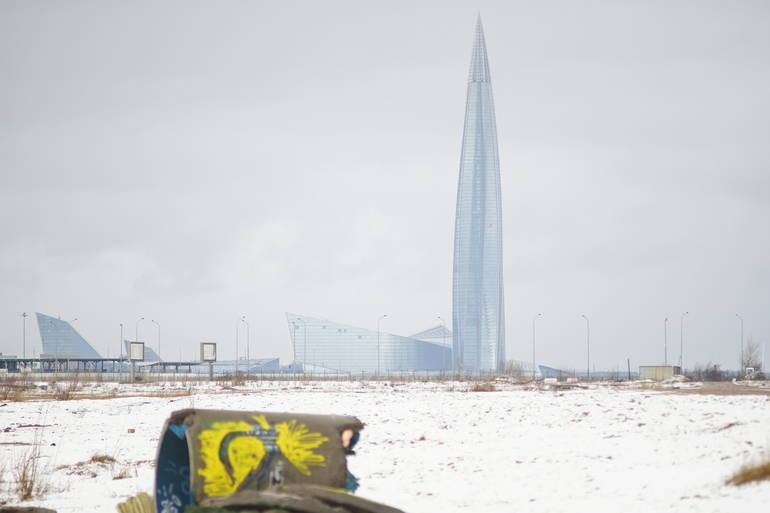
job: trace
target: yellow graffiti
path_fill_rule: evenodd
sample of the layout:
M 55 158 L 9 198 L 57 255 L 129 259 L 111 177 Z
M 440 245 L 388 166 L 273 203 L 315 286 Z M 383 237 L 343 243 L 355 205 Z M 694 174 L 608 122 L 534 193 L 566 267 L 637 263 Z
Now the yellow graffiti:
M 229 495 L 237 491 L 250 474 L 259 468 L 267 454 L 267 450 L 262 440 L 256 436 L 238 436 L 232 437 L 226 447 L 222 447 L 226 437 L 232 433 L 249 433 L 255 426 L 245 421 L 228 421 L 226 422 L 212 422 L 209 428 L 202 430 L 198 437 L 200 444 L 202 467 L 197 472 L 204 480 L 203 490 L 205 495 L 215 497 Z M 305 425 L 294 420 L 275 424 L 276 445 L 283 456 L 301 473 L 307 476 L 311 475 L 310 467 L 325 467 L 325 457 L 312 451 L 329 440 L 319 433 L 310 432 Z M 272 427 L 263 415 L 252 417 L 258 426 L 264 430 L 268 430 Z M 222 456 L 225 456 L 227 461 L 223 461 Z
M 278 434 L 277 440 L 277 444 L 281 452 L 297 469 L 301 474 L 308 476 L 312 475 L 309 466 L 325 466 L 325 459 L 323 455 L 314 453 L 312 450 L 317 448 L 329 440 L 319 433 L 311 433 L 305 425 L 297 422 L 295 419 L 289 421 L 276 424 L 275 428 Z

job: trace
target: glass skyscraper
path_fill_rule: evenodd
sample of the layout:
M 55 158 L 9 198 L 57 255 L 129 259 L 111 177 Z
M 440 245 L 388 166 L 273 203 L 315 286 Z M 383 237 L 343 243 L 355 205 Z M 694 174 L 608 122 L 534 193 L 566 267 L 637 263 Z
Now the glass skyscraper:
M 467 96 L 456 209 L 453 279 L 453 356 L 455 369 L 468 372 L 501 370 L 505 361 L 505 343 L 502 256 L 501 190 L 496 126 L 489 66 L 482 24 L 479 16 L 476 25 L 467 89 Z

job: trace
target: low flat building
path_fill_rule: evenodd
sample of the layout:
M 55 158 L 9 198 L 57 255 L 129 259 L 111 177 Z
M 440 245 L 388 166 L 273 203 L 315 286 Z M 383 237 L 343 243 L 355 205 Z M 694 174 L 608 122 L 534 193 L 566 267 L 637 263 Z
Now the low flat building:
M 672 378 L 676 375 L 681 375 L 681 367 L 675 366 L 662 365 L 660 366 L 639 366 L 639 379 L 646 380 L 661 381 Z

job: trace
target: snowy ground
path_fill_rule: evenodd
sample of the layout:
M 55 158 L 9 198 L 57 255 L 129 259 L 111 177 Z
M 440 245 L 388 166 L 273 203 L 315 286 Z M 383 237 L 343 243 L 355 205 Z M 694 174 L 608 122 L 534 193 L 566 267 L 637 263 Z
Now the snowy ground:
M 467 393 L 467 385 L 342 383 L 263 383 L 228 392 L 211 385 L 186 398 L 133 397 L 97 400 L 7 402 L 0 406 L 0 466 L 11 463 L 39 431 L 44 440 L 43 452 L 54 490 L 40 504 L 66 512 L 113 512 L 118 501 L 140 491 L 152 492 L 153 461 L 161 425 L 171 411 L 191 407 L 352 414 L 367 424 L 349 468 L 362 480 L 359 494 L 416 513 L 452 512 L 639 511 L 763 511 L 770 502 L 770 482 L 738 488 L 723 484 L 725 478 L 747 461 L 770 449 L 770 395 L 692 395 L 608 388 L 564 392 L 517 390 Z M 118 463 L 74 466 L 96 454 L 112 455 Z M 131 474 L 127 479 L 112 479 L 122 471 Z M 23 427 L 30 424 L 43 424 L 45 428 Z M 115 385 L 99 384 L 103 390 Z

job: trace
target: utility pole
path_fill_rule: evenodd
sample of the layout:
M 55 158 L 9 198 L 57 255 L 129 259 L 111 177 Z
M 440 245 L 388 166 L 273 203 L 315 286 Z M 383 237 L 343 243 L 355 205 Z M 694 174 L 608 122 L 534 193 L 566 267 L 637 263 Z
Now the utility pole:
M 683 355 L 683 327 L 684 317 L 689 314 L 688 310 L 681 315 L 680 322 L 680 355 L 679 360 L 680 372 L 684 374 Z
M 736 317 L 740 320 L 741 327 L 740 348 L 740 357 L 739 374 L 739 378 L 743 374 L 744 370 L 744 320 L 742 316 L 736 313 Z
M 446 329 L 444 321 L 442 317 L 437 315 L 437 319 L 441 321 L 442 332 L 444 344 L 444 358 L 442 358 L 442 363 L 444 367 L 444 370 L 448 370 L 448 366 L 446 360 L 447 345 L 446 342 Z
M 23 359 L 27 358 L 26 357 L 26 319 L 29 315 L 25 312 L 24 311 L 21 315 L 21 316 L 23 320 L 22 325 L 23 323 Z
M 377 323 L 377 373 L 378 379 L 380 374 L 380 342 L 381 336 L 380 323 L 382 319 L 387 318 L 387 314 L 384 314 L 378 318 Z
M 307 352 L 307 325 L 305 319 L 297 316 L 296 320 L 303 323 L 303 337 L 304 341 L 303 346 L 303 376 L 306 372 Z
M 590 379 L 590 322 L 587 316 L 583 314 L 582 316 L 586 322 L 586 334 L 587 356 L 587 375 L 589 381 Z
M 537 380 L 536 379 L 536 320 L 543 315 L 540 313 L 534 316 L 532 323 L 532 331 L 533 335 L 532 342 L 532 368 L 533 366 L 532 373 L 533 381 Z
M 246 354 L 247 361 L 250 362 L 250 328 L 245 315 L 243 315 L 241 319 L 241 320 L 246 326 L 247 333 Z
M 246 319 L 245 314 L 241 318 L 241 322 L 243 322 L 246 326 L 247 335 L 246 350 L 247 367 L 246 372 L 247 378 L 248 380 L 250 365 L 251 367 L 250 354 L 250 333 L 249 324 Z
M 667 328 L 668 320 L 667 316 L 664 320 L 664 366 L 667 366 Z
M 159 361 L 163 360 L 162 359 L 161 354 L 161 342 L 160 325 L 157 321 L 153 320 L 150 321 L 157 326 L 157 341 L 158 349 L 157 353 Z

